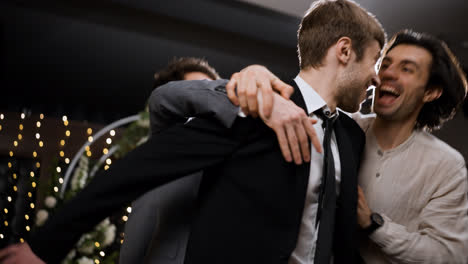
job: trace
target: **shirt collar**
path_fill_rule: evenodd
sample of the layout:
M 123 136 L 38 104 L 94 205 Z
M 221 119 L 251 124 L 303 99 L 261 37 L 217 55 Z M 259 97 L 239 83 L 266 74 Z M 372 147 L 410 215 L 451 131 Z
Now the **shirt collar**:
M 297 75 L 294 80 L 296 83 L 304 99 L 307 109 L 308 115 L 311 115 L 315 111 L 322 108 L 327 109 L 330 111 L 323 98 L 306 82 L 298 75 Z M 337 110 L 333 116 L 337 115 L 338 111 Z

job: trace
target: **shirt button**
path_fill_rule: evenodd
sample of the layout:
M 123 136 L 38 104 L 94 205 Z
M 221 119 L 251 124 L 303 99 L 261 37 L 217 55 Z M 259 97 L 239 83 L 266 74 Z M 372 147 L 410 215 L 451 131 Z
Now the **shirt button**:
M 383 154 L 384 153 L 380 150 L 377 151 L 377 152 L 379 156 L 382 156 Z
M 376 177 L 380 177 L 380 173 L 376 173 Z

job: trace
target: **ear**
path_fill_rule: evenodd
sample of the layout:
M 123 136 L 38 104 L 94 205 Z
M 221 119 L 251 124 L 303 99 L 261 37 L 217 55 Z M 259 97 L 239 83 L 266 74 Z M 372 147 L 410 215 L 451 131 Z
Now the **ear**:
M 352 52 L 352 40 L 348 37 L 342 37 L 337 41 L 335 49 L 336 53 L 336 56 L 339 62 L 343 64 L 347 64 L 350 61 Z
M 427 88 L 424 94 L 423 101 L 425 103 L 431 102 L 437 99 L 442 95 L 443 91 L 442 87 L 438 86 L 432 86 Z

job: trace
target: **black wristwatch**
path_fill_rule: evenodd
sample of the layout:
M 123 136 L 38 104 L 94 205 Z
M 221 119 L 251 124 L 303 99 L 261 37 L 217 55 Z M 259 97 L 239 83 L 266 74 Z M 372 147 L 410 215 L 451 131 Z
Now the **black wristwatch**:
M 379 214 L 374 212 L 370 215 L 371 225 L 364 229 L 364 232 L 368 235 L 372 234 L 376 229 L 380 228 L 384 224 L 384 220 L 382 216 Z

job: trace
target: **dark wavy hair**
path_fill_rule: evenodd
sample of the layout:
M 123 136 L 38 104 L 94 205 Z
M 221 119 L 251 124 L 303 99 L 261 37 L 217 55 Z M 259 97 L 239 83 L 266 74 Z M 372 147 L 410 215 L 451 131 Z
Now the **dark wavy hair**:
M 420 112 L 417 118 L 416 128 L 430 130 L 435 129 L 439 129 L 443 123 L 451 119 L 462 104 L 467 94 L 467 82 L 466 77 L 458 61 L 448 47 L 445 42 L 431 35 L 423 33 L 416 32 L 406 29 L 397 33 L 389 42 L 386 52 L 401 44 L 415 45 L 423 48 L 429 51 L 432 56 L 432 62 L 430 75 L 425 89 L 442 89 L 442 95 L 437 99 L 431 102 L 425 103 Z
M 218 74 L 214 68 L 210 66 L 206 60 L 200 58 L 190 57 L 181 57 L 172 59 L 167 66 L 162 70 L 154 74 L 154 79 L 153 88 L 156 88 L 169 82 L 172 81 L 184 80 L 184 74 L 192 72 L 200 72 L 208 75 L 211 79 L 215 80 L 220 78 Z

